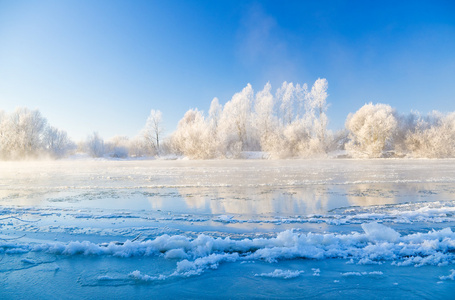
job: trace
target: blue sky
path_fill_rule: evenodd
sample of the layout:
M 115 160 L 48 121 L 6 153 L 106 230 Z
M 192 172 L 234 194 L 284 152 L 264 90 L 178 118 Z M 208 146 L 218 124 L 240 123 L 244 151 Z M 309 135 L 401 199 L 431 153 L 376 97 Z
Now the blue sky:
M 425 113 L 432 110 L 455 111 L 455 1 L 148 1 L 26 1 L 0 0 L 0 110 L 11 111 L 18 106 L 38 108 L 51 124 L 65 130 L 77 141 L 97 130 L 105 139 L 118 134 L 133 136 L 142 128 L 151 109 L 162 110 L 168 134 L 174 130 L 178 121 L 188 109 L 196 107 L 206 112 L 213 97 L 218 97 L 223 104 L 250 82 L 257 92 L 270 80 L 274 91 L 283 81 L 312 84 L 318 77 L 327 78 L 329 85 L 329 116 L 331 129 L 343 128 L 347 113 L 355 111 L 367 102 L 385 102 L 404 114 L 415 109 Z

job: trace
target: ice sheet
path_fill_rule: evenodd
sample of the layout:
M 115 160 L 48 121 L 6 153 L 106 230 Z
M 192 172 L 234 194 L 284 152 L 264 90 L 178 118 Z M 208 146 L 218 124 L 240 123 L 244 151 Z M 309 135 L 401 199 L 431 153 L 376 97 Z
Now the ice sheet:
M 359 286 L 367 290 L 369 284 L 379 288 L 378 297 L 447 297 L 454 288 L 453 271 L 455 247 L 455 160 L 373 160 L 195 161 L 101 161 L 10 162 L 0 162 L 0 281 L 2 298 L 32 298 L 40 295 L 39 291 L 24 294 L 32 282 L 57 290 L 55 295 L 66 295 L 58 288 L 62 283 L 75 295 L 82 297 L 101 295 L 128 297 L 150 295 L 153 286 L 157 298 L 164 292 L 170 297 L 197 298 L 201 293 L 208 298 L 232 298 L 241 295 L 264 297 L 296 296 L 295 291 L 305 291 L 310 296 L 322 298 L 337 295 L 363 297 Z M 229 285 L 239 285 L 234 279 L 259 287 L 253 290 L 241 284 L 238 289 L 231 289 Z M 329 291 L 325 295 L 316 293 L 320 288 Z

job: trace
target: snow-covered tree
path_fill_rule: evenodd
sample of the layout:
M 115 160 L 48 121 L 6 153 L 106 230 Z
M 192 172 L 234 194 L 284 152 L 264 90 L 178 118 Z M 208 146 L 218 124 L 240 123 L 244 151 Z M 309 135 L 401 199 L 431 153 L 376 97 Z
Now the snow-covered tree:
M 318 79 L 309 92 L 306 84 L 294 84 L 285 82 L 277 92 L 277 97 L 280 104 L 280 115 L 282 119 L 278 126 L 274 127 L 273 139 L 263 146 L 263 149 L 271 153 L 273 157 L 307 157 L 325 155 L 329 145 L 329 133 L 327 129 L 328 120 L 326 113 L 328 106 L 326 102 L 328 85 L 326 79 Z
M 0 111 L 0 159 L 4 159 L 9 157 L 8 153 L 9 153 L 8 147 L 9 141 L 7 140 L 11 137 L 9 137 L 9 122 L 7 114 L 3 111 Z
M 405 142 L 406 148 L 413 157 L 442 158 L 455 157 L 455 112 L 447 114 L 443 114 L 439 112 L 432 112 L 431 114 L 425 117 L 418 116 L 414 130 L 408 131 Z
M 219 124 L 223 108 L 223 106 L 219 103 L 219 99 L 215 97 L 212 101 L 209 110 L 209 121 L 211 129 L 214 135 L 215 136 L 216 136 L 218 129 Z
M 38 110 L 31 110 L 27 108 L 18 108 L 10 114 L 0 111 L 0 159 L 11 159 L 38 158 L 39 156 L 46 155 L 57 158 L 67 155 L 70 151 L 74 150 L 76 146 L 68 137 L 66 132 L 48 125 L 47 121 Z
M 97 132 L 95 132 L 87 137 L 86 146 L 87 153 L 93 157 L 101 157 L 103 156 L 105 152 L 105 148 L 104 141 Z
M 321 152 L 325 152 L 328 143 L 327 138 L 327 134 L 328 118 L 326 114 L 328 107 L 326 100 L 328 96 L 327 91 L 328 87 L 328 83 L 326 79 L 321 79 L 319 78 L 314 84 L 308 97 L 310 108 L 308 113 L 313 121 L 314 134 L 317 142 Z
M 155 148 L 150 149 L 150 145 L 148 142 L 141 133 L 131 139 L 129 142 L 128 153 L 129 156 L 134 157 L 142 157 L 150 155 L 155 155 Z M 149 152 L 153 149 L 153 153 Z
M 68 153 L 76 148 L 76 145 L 69 138 L 66 132 L 58 129 L 52 126 L 48 126 L 45 131 L 45 133 L 43 137 L 43 141 L 44 147 L 49 155 L 57 158 L 62 157 L 68 154 Z
M 286 158 L 304 156 L 304 157 L 309 156 L 306 150 L 310 139 L 309 138 L 308 130 L 305 126 L 304 122 L 300 119 L 294 121 L 286 126 L 280 126 L 273 132 L 272 137 L 265 146 L 264 150 L 270 153 L 272 158 Z
M 110 156 L 117 158 L 124 158 L 128 157 L 129 154 L 130 142 L 129 138 L 126 136 L 122 136 L 118 135 L 109 139 L 105 144 L 106 152 L 108 152 Z
M 216 139 L 213 135 L 212 127 L 210 126 L 210 122 L 206 121 L 202 113 L 196 109 L 191 109 L 186 112 L 183 118 L 179 121 L 178 126 L 172 137 L 172 144 L 177 153 L 182 154 L 193 159 L 205 159 L 217 157 L 217 150 L 218 144 Z
M 383 104 L 374 104 L 370 103 L 366 104 L 355 113 L 348 116 L 346 123 L 346 127 L 349 131 L 349 136 L 350 140 L 346 145 L 346 150 L 354 157 L 381 157 L 384 151 L 390 149 L 391 144 L 394 133 L 397 127 L 397 121 L 395 116 L 395 112 L 389 105 Z
M 251 140 L 251 108 L 254 92 L 251 85 L 249 84 L 240 92 L 235 94 L 230 101 L 225 104 L 220 120 L 219 128 L 220 140 L 223 150 L 222 152 L 228 154 L 228 156 L 236 156 L 243 150 L 249 150 L 249 146 L 254 143 Z
M 255 94 L 249 83 L 242 91 L 235 94 L 224 106 L 220 105 L 217 98 L 213 99 L 209 111 L 209 115 L 205 118 L 203 113 L 196 110 L 190 110 L 185 114 L 172 138 L 172 143 L 177 152 L 192 157 L 202 158 L 223 156 L 224 157 L 239 157 L 242 151 L 255 151 L 260 150 L 269 152 L 274 157 L 306 157 L 324 154 L 330 145 L 330 135 L 327 129 L 328 120 L 326 115 L 327 107 L 327 81 L 323 79 L 318 79 L 309 93 L 306 83 L 303 85 L 284 82 L 273 97 L 271 83 L 266 84 L 262 90 Z M 195 147 L 204 148 L 196 152 Z
M 162 122 L 162 115 L 161 111 L 152 109 L 148 118 L 145 126 L 143 130 L 143 135 L 145 139 L 148 143 L 151 151 L 149 152 L 154 152 L 159 155 L 160 153 L 160 142 L 161 136 L 164 130 Z M 151 150 L 154 149 L 154 151 Z
M 36 157 L 43 151 L 43 139 L 47 122 L 47 121 L 38 110 L 30 110 L 26 108 L 17 108 L 14 112 L 9 115 L 3 114 L 0 131 L 1 138 L 0 145 L 2 159 L 16 159 Z
M 283 126 L 291 124 L 294 119 L 294 110 L 295 92 L 295 88 L 293 83 L 288 83 L 285 81 L 282 85 L 277 91 L 276 95 L 280 106 L 280 116 Z
M 271 92 L 272 87 L 270 83 L 267 83 L 262 90 L 256 94 L 254 109 L 253 120 L 253 126 L 260 142 L 261 148 L 264 149 L 269 142 L 274 130 L 276 130 L 278 123 L 277 119 L 274 113 L 275 100 Z

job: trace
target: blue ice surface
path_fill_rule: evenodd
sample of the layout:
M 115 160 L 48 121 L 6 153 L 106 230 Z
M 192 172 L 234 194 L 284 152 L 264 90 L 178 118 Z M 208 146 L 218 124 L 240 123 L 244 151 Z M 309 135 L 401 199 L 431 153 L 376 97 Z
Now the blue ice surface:
M 82 165 L 63 162 L 48 166 L 42 164 L 10 165 L 11 173 L 5 171 L 0 174 L 0 220 L 0 299 L 110 299 L 114 298 L 193 299 L 287 299 L 291 298 L 310 299 L 381 299 L 385 298 L 434 299 L 452 299 L 455 288 L 454 254 L 455 250 L 455 161 L 367 161 L 337 161 L 228 162 L 93 162 Z M 74 172 L 60 172 L 63 167 Z

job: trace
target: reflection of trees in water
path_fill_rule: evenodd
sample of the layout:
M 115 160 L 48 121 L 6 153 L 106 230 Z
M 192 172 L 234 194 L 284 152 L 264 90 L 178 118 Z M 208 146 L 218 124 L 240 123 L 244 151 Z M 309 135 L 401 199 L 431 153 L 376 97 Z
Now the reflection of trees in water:
M 291 187 L 280 186 L 276 187 L 265 186 L 235 186 L 183 187 L 174 189 L 170 192 L 164 192 L 148 198 L 152 209 L 196 213 L 255 215 L 282 215 L 286 216 L 316 214 L 324 214 L 331 209 L 340 205 L 339 201 L 345 197 L 349 204 L 353 206 L 363 206 L 382 205 L 422 201 L 434 201 L 452 199 L 455 193 L 455 187 L 448 183 L 386 183 L 366 183 L 343 185 L 337 187 L 342 189 L 335 192 L 329 187 L 322 185 L 310 185 Z
M 351 205 L 362 206 L 394 204 L 406 202 L 435 201 L 452 199 L 455 193 L 455 188 L 451 183 L 413 182 L 407 182 L 403 183 L 368 183 L 346 186 L 346 196 L 350 204 Z
M 145 196 L 150 204 L 151 209 L 154 210 L 177 211 L 182 213 L 186 213 L 188 209 L 186 203 L 179 192 L 179 190 L 175 188 L 161 188 L 159 189 L 149 190 L 153 192 L 143 192 L 143 196 Z
M 396 203 L 396 197 L 397 193 L 396 190 L 390 189 L 392 187 L 389 185 L 367 184 L 359 184 L 348 188 L 346 196 L 350 205 L 357 206 L 383 205 L 388 204 L 392 204 Z
M 166 206 L 164 205 L 166 204 L 164 200 L 164 198 L 158 197 L 148 197 L 148 199 L 147 199 L 149 202 L 152 210 L 160 210 L 165 209 Z
M 409 195 L 417 201 L 431 201 L 446 200 L 450 200 L 454 199 L 455 191 L 455 185 L 451 182 L 443 183 L 445 182 L 427 182 L 425 183 L 412 183 L 404 185 L 405 192 L 400 191 L 400 193 Z
M 331 209 L 346 205 L 367 206 L 419 201 L 434 201 L 454 198 L 455 186 L 451 187 L 454 179 L 453 164 L 446 163 L 449 167 L 442 167 L 439 162 L 435 168 L 435 162 L 370 160 L 366 161 L 359 160 L 291 161 L 230 161 L 178 162 L 182 167 L 170 170 L 165 168 L 164 176 L 168 179 L 162 181 L 167 184 L 179 187 L 175 190 L 178 195 L 171 197 L 165 196 L 153 206 L 157 209 L 165 209 L 172 210 L 177 207 L 182 211 L 222 214 L 252 214 L 283 215 L 287 216 L 324 213 Z M 430 180 L 443 180 L 448 177 L 448 184 L 426 182 Z
M 395 189 L 393 182 L 387 183 L 387 181 L 392 181 L 397 179 L 398 173 L 394 168 L 387 164 L 383 164 L 379 161 L 359 161 L 354 163 L 356 167 L 355 172 L 346 172 L 345 174 L 348 185 L 342 186 L 345 190 L 348 203 L 353 206 L 364 206 L 379 205 L 392 204 L 396 203 L 397 190 Z M 384 181 L 384 183 L 378 183 L 378 181 Z
M 365 161 L 352 161 L 355 172 L 344 172 L 346 177 L 345 182 L 347 185 L 343 187 L 346 192 L 346 197 L 351 205 L 363 206 L 393 204 L 406 202 L 429 201 L 434 201 L 452 199 L 455 193 L 453 164 L 446 161 L 394 160 L 389 161 L 385 160 L 367 160 Z
M 185 169 L 180 169 L 179 179 L 176 184 L 184 186 L 178 190 L 188 209 L 208 212 L 214 214 L 263 214 L 272 215 L 277 214 L 290 215 L 323 213 L 327 211 L 329 197 L 325 186 L 320 184 L 328 181 L 331 175 L 323 171 L 331 168 L 326 161 L 317 162 L 296 160 L 275 162 L 271 161 L 254 161 L 204 162 L 207 166 L 194 165 L 190 162 Z
M 0 207 L 4 205 L 9 206 L 9 205 L 20 206 L 27 206 L 34 205 L 32 206 L 42 205 L 45 201 L 47 199 L 46 195 L 46 191 L 25 190 L 19 190 L 15 189 L 13 190 L 0 190 Z
M 199 188 L 183 188 L 179 190 L 188 208 L 203 210 L 208 210 L 213 214 L 243 214 L 247 215 L 272 214 L 283 214 L 287 215 L 306 214 L 325 213 L 327 210 L 329 198 L 325 188 L 318 186 L 310 186 L 293 188 L 281 187 L 270 189 L 270 187 L 246 187 L 216 187 L 206 188 L 202 190 Z
M 193 187 L 189 188 L 183 188 L 177 189 L 187 207 L 196 210 L 205 210 L 210 209 L 210 203 L 213 197 L 213 193 L 210 188 L 204 187 Z

